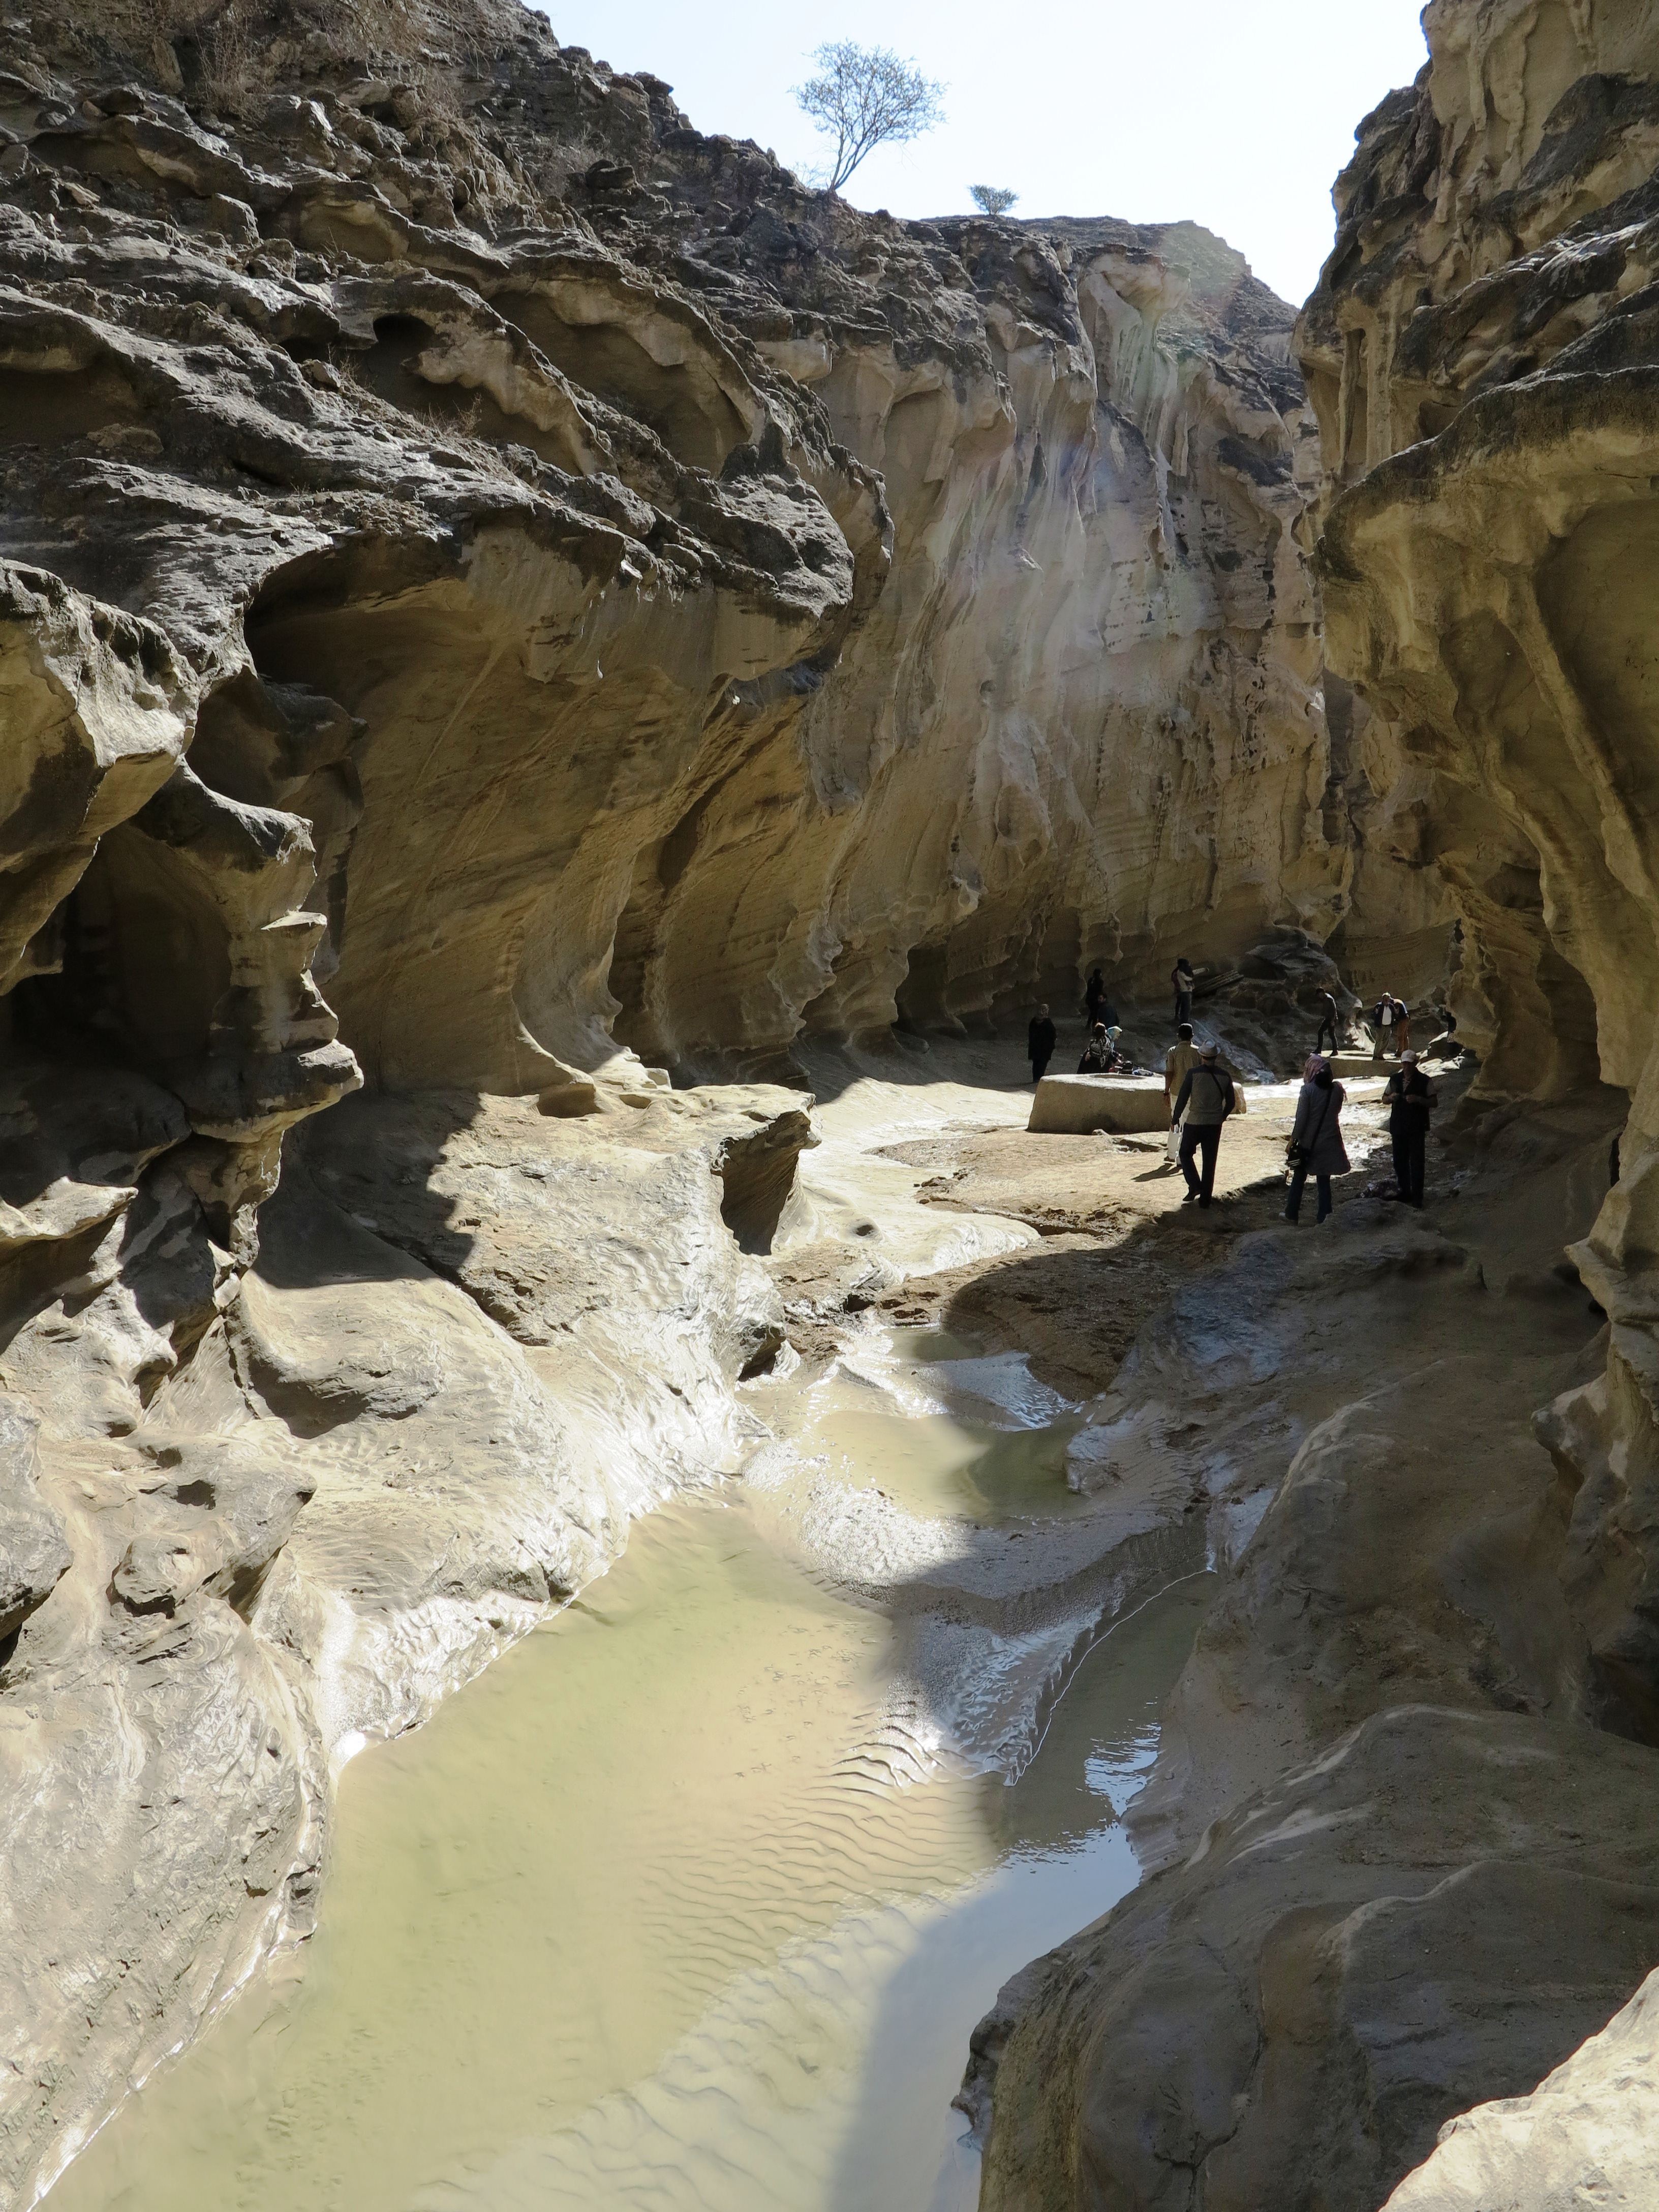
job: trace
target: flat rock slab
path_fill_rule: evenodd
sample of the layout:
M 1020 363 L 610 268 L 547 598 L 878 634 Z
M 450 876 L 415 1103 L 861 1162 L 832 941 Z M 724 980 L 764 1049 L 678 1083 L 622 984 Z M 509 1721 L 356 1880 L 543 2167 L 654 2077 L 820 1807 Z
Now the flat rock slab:
M 1167 1130 L 1170 1119 L 1162 1077 L 1115 1077 L 1069 1074 L 1044 1077 L 1038 1085 L 1027 1128 L 1032 1133 L 1085 1133 L 1103 1131 L 1124 1133 Z
M 1337 1077 L 1358 1078 L 1370 1075 L 1385 1076 L 1400 1065 L 1398 1055 L 1388 1054 L 1379 1060 L 1368 1054 L 1340 1054 L 1329 1058 L 1328 1065 Z

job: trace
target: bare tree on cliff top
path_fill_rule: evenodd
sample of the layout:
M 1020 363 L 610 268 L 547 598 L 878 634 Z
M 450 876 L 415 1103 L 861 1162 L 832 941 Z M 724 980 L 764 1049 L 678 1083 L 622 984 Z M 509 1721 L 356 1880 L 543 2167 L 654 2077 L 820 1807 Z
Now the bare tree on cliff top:
M 943 85 L 924 78 L 918 66 L 883 48 L 864 48 L 848 40 L 820 46 L 813 58 L 821 72 L 794 89 L 797 101 L 818 128 L 835 134 L 837 146 L 827 189 L 837 191 L 877 144 L 909 141 L 943 119 Z
M 988 216 L 997 217 L 1006 213 L 1018 200 L 1019 194 L 1012 189 L 975 184 L 969 187 L 971 196 L 978 208 Z

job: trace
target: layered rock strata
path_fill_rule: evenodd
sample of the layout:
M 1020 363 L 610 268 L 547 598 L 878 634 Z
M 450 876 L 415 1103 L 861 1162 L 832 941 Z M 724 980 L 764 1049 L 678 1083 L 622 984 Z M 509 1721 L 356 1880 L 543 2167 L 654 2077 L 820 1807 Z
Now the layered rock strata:
M 1650 514 L 1644 470 L 1654 441 L 1653 217 L 1659 33 L 1641 10 L 1474 10 L 1444 6 L 1429 15 L 1436 60 L 1425 82 L 1370 118 L 1338 194 L 1344 228 L 1304 328 L 1315 397 L 1332 426 L 1337 491 L 1322 546 L 1336 655 L 1427 775 L 1435 865 L 1454 889 L 1463 917 L 1464 967 L 1491 1012 L 1492 1041 L 1478 1089 L 1485 1097 L 1553 1098 L 1596 1088 L 1628 1104 L 1614 1188 L 1572 1257 L 1614 1328 L 1607 1377 L 1549 1415 L 1545 1431 L 1577 1495 L 1570 1572 L 1591 1628 L 1599 1691 L 1609 1723 L 1654 1741 L 1658 1710 L 1639 1469 L 1652 1455 L 1650 1236 L 1644 1207 L 1659 1128 L 1650 1006 L 1656 973 L 1656 865 L 1648 758 L 1653 749 L 1639 636 Z M 1334 381 L 1330 359 L 1340 334 L 1345 368 Z
M 632 1513 L 745 1449 L 732 1385 L 778 1351 L 781 1310 L 755 1259 L 775 1239 L 808 1130 L 798 1089 L 669 1090 L 667 1074 L 792 1077 L 799 1039 L 979 1020 L 1032 988 L 1065 1000 L 1096 959 L 1152 990 L 1179 950 L 1224 973 L 1279 924 L 1303 949 L 1328 933 L 1347 892 L 1346 829 L 1328 809 L 1316 593 L 1295 532 L 1316 476 L 1289 313 L 1207 232 L 1114 224 L 897 223 L 807 191 L 756 147 L 699 137 L 656 79 L 619 77 L 505 1 L 343 9 L 98 3 L 0 21 L 0 1749 L 8 1777 L 0 1952 L 13 2037 L 0 2090 L 0 2193 L 30 2202 L 120 2094 L 312 1913 L 334 1764 L 365 1736 L 404 1727 L 612 1557 Z
M 1425 12 L 1431 64 L 1367 119 L 1336 191 L 1337 245 L 1297 331 L 1328 472 L 1315 527 L 1332 667 L 1354 696 L 1334 719 L 1334 761 L 1357 831 L 1350 968 L 1405 958 L 1413 916 L 1459 918 L 1453 1000 L 1485 1060 L 1459 1118 L 1463 1199 L 1486 1188 L 1499 1225 L 1454 1217 L 1464 1267 L 1510 1307 L 1505 1372 L 1464 1373 L 1491 1323 L 1473 1312 L 1425 1336 L 1397 1376 L 1386 1336 L 1356 1359 L 1310 1314 L 1300 1340 L 1310 1412 L 1276 1443 L 1286 1395 L 1242 1376 L 1224 1443 L 1259 1455 L 1267 1508 L 1182 1676 L 1138 1833 L 1159 1875 L 1135 1901 L 1036 1968 L 982 2031 L 976 2099 L 996 2074 L 986 2199 L 992 2205 L 1645 2203 L 1652 1862 L 1598 1865 L 1602 1840 L 1640 1826 L 1659 1730 L 1651 1583 L 1656 1304 L 1647 1196 L 1659 1140 L 1651 1009 L 1658 955 L 1644 622 L 1655 422 L 1654 232 L 1659 24 L 1646 7 L 1436 0 Z M 1574 1366 L 1568 1310 L 1582 1284 L 1607 1328 Z M 1553 1307 L 1561 1363 L 1530 1363 L 1523 1340 Z M 1399 1299 L 1414 1333 L 1442 1300 L 1419 1284 Z M 1125 1436 L 1155 1413 L 1127 1394 Z M 1534 1805 L 1530 1777 L 1559 1778 Z M 1553 1960 L 1549 1929 L 1577 1931 Z

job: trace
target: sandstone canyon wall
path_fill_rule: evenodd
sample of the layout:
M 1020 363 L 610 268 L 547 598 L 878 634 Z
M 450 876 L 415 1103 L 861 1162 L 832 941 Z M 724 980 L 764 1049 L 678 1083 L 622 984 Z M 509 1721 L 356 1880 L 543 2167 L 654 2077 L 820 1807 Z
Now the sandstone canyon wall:
M 757 1267 L 810 1135 L 793 1041 L 981 1021 L 1037 988 L 1066 1002 L 1094 959 L 1151 989 L 1176 951 L 1224 963 L 1280 924 L 1322 939 L 1343 913 L 1352 865 L 1322 722 L 1318 599 L 1296 530 L 1319 475 L 1289 313 L 1218 240 L 1188 225 L 899 223 L 806 191 L 757 148 L 696 134 L 656 79 L 617 76 L 514 6 L 94 5 L 0 21 L 0 1760 L 7 1881 L 0 1894 L 0 2195 L 30 2203 L 122 2093 L 313 1913 L 335 1763 L 366 1736 L 406 1726 L 615 1555 L 632 1513 L 742 1456 L 735 1383 L 780 1346 L 778 1291 Z
M 1649 1191 L 1659 1128 L 1659 1061 L 1655 1058 L 1656 888 L 1645 589 L 1653 425 L 1659 16 L 1645 7 L 1439 6 L 1425 13 L 1434 58 L 1424 81 L 1367 118 L 1354 162 L 1338 184 L 1339 240 L 1300 331 L 1333 478 L 1321 553 L 1335 665 L 1369 699 L 1418 789 L 1422 851 L 1452 889 L 1462 920 L 1465 986 L 1490 1008 L 1491 1040 L 1476 1096 L 1550 1100 L 1605 1090 L 1627 1106 L 1616 1184 L 1574 1259 L 1613 1327 L 1607 1377 L 1545 1418 L 1577 1498 L 1570 1565 L 1610 1717 L 1650 1741 L 1659 1719 L 1642 1476 L 1652 1449 Z
M 1308 531 L 1324 594 L 1334 761 L 1357 849 L 1345 945 L 1378 981 L 1455 912 L 1462 947 L 1453 998 L 1484 1060 L 1459 1121 L 1464 1206 L 1408 1245 L 1370 1247 L 1364 1272 L 1413 1277 L 1371 1321 L 1351 1268 L 1328 1279 L 1352 1326 L 1331 1327 L 1307 1260 L 1264 1249 L 1236 1274 L 1238 1301 L 1270 1281 L 1283 1327 L 1306 1300 L 1291 1360 L 1261 1342 L 1231 1393 L 1182 1401 L 1190 1423 L 1227 1421 L 1206 1448 L 1255 1454 L 1271 1504 L 1226 1582 L 1168 1713 L 1159 1770 L 1135 1823 L 1157 1877 L 1107 1919 L 1030 1970 L 979 2031 L 968 2101 L 982 2118 L 994 2078 L 985 2202 L 994 2207 L 1518 2207 L 1654 2202 L 1652 2002 L 1659 1864 L 1648 1847 L 1659 1715 L 1654 1537 L 1659 1087 L 1651 570 L 1659 392 L 1659 10 L 1605 0 L 1430 0 L 1428 67 L 1367 118 L 1335 191 L 1337 242 L 1297 332 L 1327 470 Z M 1147 1338 L 1119 1384 L 1126 1432 L 1169 1402 L 1172 1346 Z M 1582 1284 L 1607 1325 L 1574 1357 L 1567 1302 Z M 1445 1323 L 1396 1355 L 1388 1332 L 1407 1307 L 1425 1319 L 1444 1301 Z

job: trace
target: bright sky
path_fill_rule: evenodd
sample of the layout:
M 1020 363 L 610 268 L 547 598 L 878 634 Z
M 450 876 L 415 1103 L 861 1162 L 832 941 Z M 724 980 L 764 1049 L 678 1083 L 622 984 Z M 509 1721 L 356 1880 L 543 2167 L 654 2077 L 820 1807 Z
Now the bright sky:
M 1033 11 L 1028 0 L 822 0 L 817 7 L 782 8 L 776 0 L 541 0 L 557 37 L 626 70 L 646 69 L 673 84 L 678 103 L 702 131 L 755 139 L 801 173 L 823 161 L 826 148 L 796 106 L 790 90 L 811 73 L 811 47 L 832 39 L 890 46 L 946 84 L 945 125 L 910 146 L 877 149 L 845 188 L 852 203 L 913 218 L 969 210 L 972 182 L 1014 187 L 1018 216 L 1109 215 L 1140 222 L 1193 218 L 1224 235 L 1280 295 L 1298 305 L 1312 287 L 1334 234 L 1328 187 L 1351 155 L 1355 125 L 1390 88 L 1410 82 L 1425 58 L 1417 0 L 1068 0 Z

